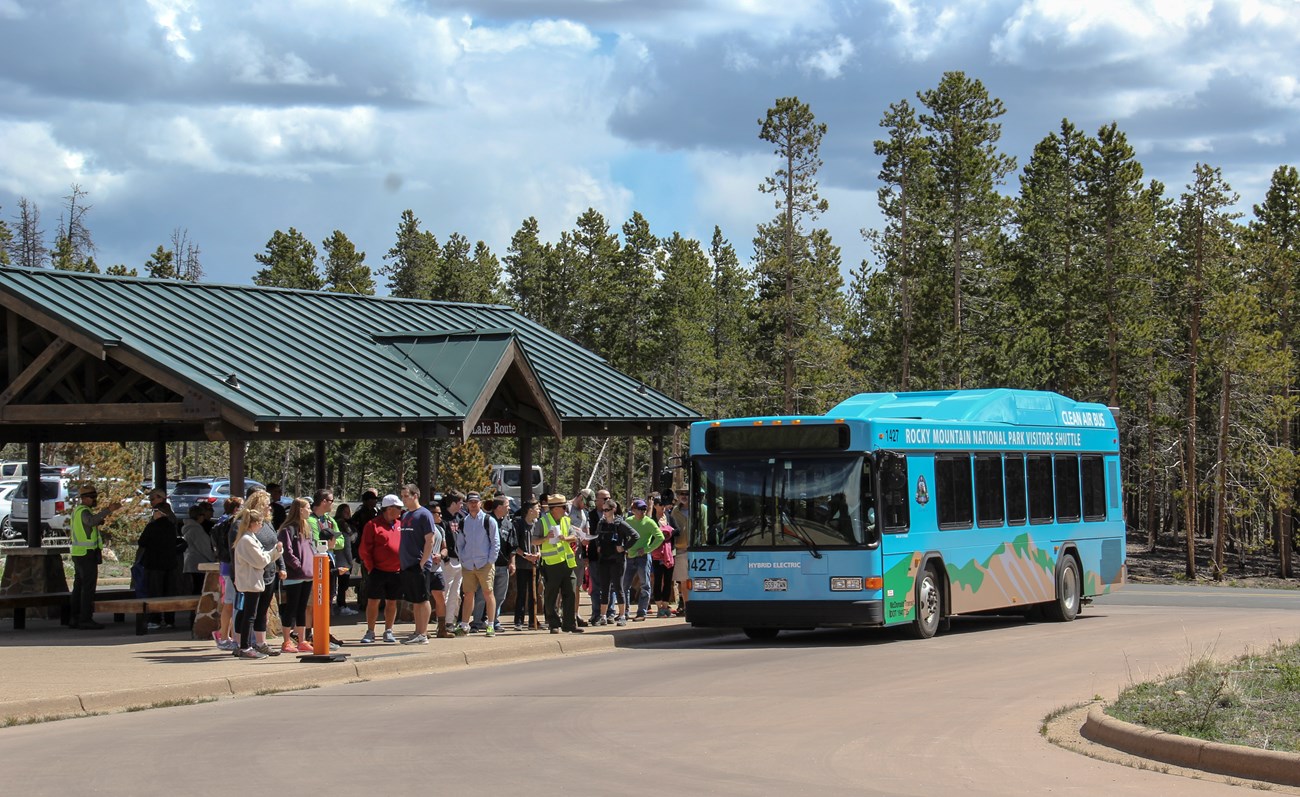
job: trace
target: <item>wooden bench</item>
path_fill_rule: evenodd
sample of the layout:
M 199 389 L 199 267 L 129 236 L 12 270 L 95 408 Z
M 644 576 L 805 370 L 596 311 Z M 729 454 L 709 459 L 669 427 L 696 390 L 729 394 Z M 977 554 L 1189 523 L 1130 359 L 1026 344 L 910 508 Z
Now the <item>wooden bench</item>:
M 165 596 L 153 598 L 124 598 L 104 600 L 96 599 L 94 606 L 94 612 L 113 613 L 115 622 L 122 622 L 128 613 L 134 614 L 136 635 L 145 635 L 147 631 L 147 617 L 149 613 L 190 611 L 192 616 L 197 610 L 200 595 L 189 596 Z
M 70 592 L 0 595 L 0 610 L 7 609 L 13 609 L 14 630 L 22 630 L 26 628 L 26 609 L 31 608 L 59 607 L 61 624 L 67 626 L 70 622 Z

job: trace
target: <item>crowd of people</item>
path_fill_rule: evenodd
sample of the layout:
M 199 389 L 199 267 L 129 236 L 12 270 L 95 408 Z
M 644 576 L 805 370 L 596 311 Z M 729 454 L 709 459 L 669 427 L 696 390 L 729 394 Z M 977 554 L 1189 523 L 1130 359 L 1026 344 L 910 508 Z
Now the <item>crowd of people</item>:
M 363 615 L 365 626 L 359 644 L 396 643 L 399 602 L 409 603 L 412 627 L 399 641 L 410 645 L 480 633 L 489 638 L 508 630 L 580 633 L 588 626 L 617 625 L 679 615 L 686 600 L 687 491 L 636 498 L 625 507 L 605 490 L 581 489 L 572 499 L 557 493 L 526 501 L 512 513 L 507 498 L 450 490 L 424 502 L 418 485 L 407 484 L 391 495 L 367 489 L 355 511 L 326 488 L 284 504 L 274 492 L 257 489 L 225 501 L 222 516 L 214 518 L 211 505 L 199 502 L 179 525 L 161 490 L 150 495 L 151 516 L 140 536 L 135 570 L 140 588 L 155 595 L 202 591 L 204 563 L 217 562 L 221 575 L 221 620 L 213 640 L 234 657 L 252 659 L 313 650 L 309 612 L 314 556 L 322 550 L 329 558 L 331 605 L 336 616 Z M 283 640 L 277 648 L 267 643 L 267 618 L 277 595 Z M 93 514 L 93 497 L 80 521 L 91 535 L 105 513 Z M 171 626 L 175 617 L 162 613 L 147 618 L 151 628 Z M 579 617 L 580 594 L 590 595 L 590 615 Z M 513 616 L 503 623 L 502 612 L 513 595 Z M 331 635 L 332 649 L 343 643 Z

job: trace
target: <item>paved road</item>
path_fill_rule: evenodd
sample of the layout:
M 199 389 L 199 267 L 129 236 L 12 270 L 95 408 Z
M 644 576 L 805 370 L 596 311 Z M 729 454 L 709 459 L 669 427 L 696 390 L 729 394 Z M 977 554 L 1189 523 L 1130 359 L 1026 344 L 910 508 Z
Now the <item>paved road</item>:
M 1249 794 L 1252 790 L 1103 763 L 1050 746 L 1038 735 L 1039 720 L 1053 708 L 1114 694 L 1130 680 L 1156 676 L 1207 650 L 1228 657 L 1256 644 L 1300 636 L 1300 593 L 1262 596 L 1252 591 L 1194 590 L 1172 601 L 1164 588 L 1140 587 L 1091 607 L 1076 623 L 1060 625 L 986 618 L 954 621 L 951 632 L 927 641 L 907 640 L 897 633 L 824 631 L 784 634 L 772 643 L 755 644 L 735 636 L 567 658 L 0 730 L 5 794 L 159 794 L 304 793 L 315 782 L 326 792 L 552 794 L 788 794 L 1189 795 Z M 1244 609 L 1225 605 L 1255 600 Z

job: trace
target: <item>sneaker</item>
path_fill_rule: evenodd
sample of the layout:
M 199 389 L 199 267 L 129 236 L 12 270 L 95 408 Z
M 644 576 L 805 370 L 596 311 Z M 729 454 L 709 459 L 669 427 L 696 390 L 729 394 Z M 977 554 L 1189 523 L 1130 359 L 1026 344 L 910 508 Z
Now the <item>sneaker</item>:
M 371 629 L 366 631 L 360 640 L 360 644 L 372 644 L 376 641 L 373 629 Z
M 498 621 L 493 624 L 493 630 L 497 632 L 502 632 L 504 629 L 501 623 Z
M 213 639 L 218 648 L 220 648 L 224 639 L 221 636 L 220 631 L 214 630 L 212 634 Z
M 454 632 L 456 637 L 463 637 L 467 635 L 469 630 L 468 626 L 462 623 L 457 625 Z
M 423 645 L 428 644 L 429 641 L 426 634 L 413 634 L 408 637 L 403 639 L 401 643 L 405 645 Z
M 626 626 L 627 622 L 626 616 L 619 615 L 616 621 L 616 625 L 621 627 Z
M 276 656 L 280 655 L 280 651 L 271 648 L 265 643 L 254 645 L 254 649 L 268 656 Z
M 300 652 L 310 652 L 310 647 L 305 647 L 287 641 L 281 645 L 280 652 L 283 654 L 293 655 Z
M 216 645 L 220 650 L 229 652 L 231 651 L 239 651 L 238 644 L 233 640 L 219 640 Z
M 357 610 L 344 606 L 339 612 L 340 615 L 345 616 L 353 616 L 358 614 Z
M 637 614 L 632 620 L 638 622 L 645 621 L 648 617 L 644 614 Z
M 604 626 L 608 624 L 608 620 L 604 617 L 599 617 L 591 623 L 591 625 L 598 626 Z
M 523 632 L 524 628 L 523 624 L 519 623 L 514 623 L 514 631 L 519 632 Z
M 151 622 L 147 624 L 147 630 L 153 631 L 154 630 L 160 630 L 163 626 L 158 623 Z
M 304 643 L 296 646 L 295 652 L 302 654 L 314 654 L 314 645 L 310 643 Z
M 487 637 L 495 637 L 496 629 L 492 626 L 487 626 L 484 630 L 484 635 Z
M 243 659 L 264 659 L 268 655 L 255 648 L 246 648 L 235 653 L 236 657 Z
M 384 632 L 382 637 L 382 641 L 386 643 L 396 643 L 396 639 L 394 634 L 391 628 L 386 628 Z

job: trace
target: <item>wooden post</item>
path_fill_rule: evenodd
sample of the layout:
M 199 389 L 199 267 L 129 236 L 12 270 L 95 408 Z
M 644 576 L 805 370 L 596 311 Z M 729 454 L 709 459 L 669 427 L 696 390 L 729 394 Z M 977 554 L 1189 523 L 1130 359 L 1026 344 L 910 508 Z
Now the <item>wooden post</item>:
M 315 489 L 318 490 L 327 488 L 326 464 L 325 449 L 326 444 L 324 440 L 317 440 L 315 443 Z
M 42 492 L 41 488 L 40 457 L 41 446 L 39 442 L 29 442 L 27 446 L 27 469 L 28 517 L 27 538 L 28 548 L 41 548 L 43 539 L 42 528 Z
M 230 480 L 230 494 L 234 496 L 243 497 L 245 492 L 245 463 L 246 443 L 242 440 L 230 440 L 230 466 L 229 470 Z
M 521 504 L 535 498 L 533 492 L 532 479 L 533 457 L 533 438 L 524 432 L 518 439 L 520 468 L 521 472 L 520 487 L 520 500 Z
M 427 504 L 432 498 L 432 484 L 430 458 L 430 441 L 422 431 L 417 439 L 417 460 L 416 464 L 417 474 L 416 483 L 420 491 L 422 502 Z
M 652 439 L 651 487 L 651 491 L 658 491 L 660 475 L 664 467 L 664 439 L 662 435 L 655 435 Z
M 153 454 L 154 458 L 153 469 L 153 485 L 155 489 L 162 489 L 165 493 L 167 488 L 168 454 L 166 441 L 158 440 L 153 442 Z

